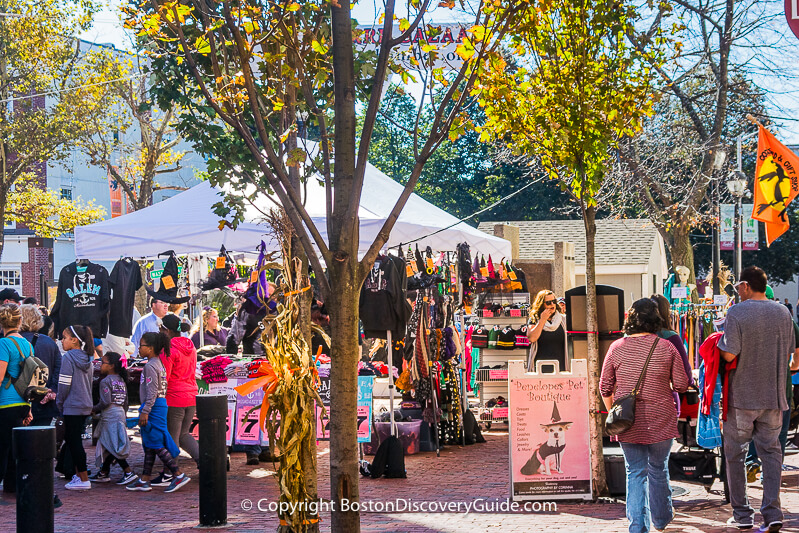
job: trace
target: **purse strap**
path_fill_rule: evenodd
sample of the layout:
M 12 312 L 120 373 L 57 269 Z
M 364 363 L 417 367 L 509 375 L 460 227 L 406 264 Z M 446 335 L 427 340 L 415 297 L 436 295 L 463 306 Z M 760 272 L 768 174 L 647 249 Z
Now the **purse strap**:
M 646 372 L 648 365 L 659 340 L 659 337 L 656 336 L 654 343 L 653 343 L 638 381 L 636 385 L 631 394 L 635 397 L 640 392 L 640 388 Z

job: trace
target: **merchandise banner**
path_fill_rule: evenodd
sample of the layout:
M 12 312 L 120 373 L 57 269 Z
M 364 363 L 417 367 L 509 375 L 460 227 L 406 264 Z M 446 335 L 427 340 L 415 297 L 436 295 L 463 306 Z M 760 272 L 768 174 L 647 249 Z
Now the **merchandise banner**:
M 371 442 L 372 416 L 372 405 L 374 376 L 358 376 L 358 383 L 357 418 L 357 437 L 359 443 Z
M 357 418 L 358 428 L 357 432 L 358 442 L 362 443 L 371 441 L 373 392 L 374 376 L 358 376 L 358 383 Z M 319 394 L 322 399 L 324 407 L 328 410 L 328 416 L 320 419 L 322 412 L 322 406 L 316 405 L 316 417 L 315 419 L 317 440 L 329 440 L 330 434 L 328 427 L 329 418 L 330 396 L 330 382 L 329 377 L 320 377 L 320 383 Z
M 262 444 L 261 431 L 258 425 L 260 410 L 252 407 L 261 406 L 264 393 L 263 389 L 260 388 L 246 396 L 243 396 L 237 393 L 236 408 L 236 417 L 235 440 L 235 444 L 252 445 L 258 445 Z M 242 383 L 248 381 L 245 379 L 239 381 Z M 269 439 L 264 434 L 264 438 Z
M 571 372 L 541 373 L 542 366 L 558 365 L 556 361 L 536 361 L 536 373 L 526 373 L 524 361 L 509 361 L 509 419 L 510 429 L 509 444 L 511 497 L 516 500 L 592 499 L 587 361 L 582 358 L 571 361 Z

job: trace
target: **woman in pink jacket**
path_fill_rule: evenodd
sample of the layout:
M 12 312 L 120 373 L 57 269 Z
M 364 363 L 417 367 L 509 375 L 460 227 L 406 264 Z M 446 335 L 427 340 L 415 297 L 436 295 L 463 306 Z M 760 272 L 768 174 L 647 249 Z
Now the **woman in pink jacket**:
M 197 441 L 190 433 L 190 427 L 196 411 L 196 397 L 198 390 L 195 376 L 197 359 L 197 354 L 193 344 L 189 338 L 180 335 L 188 329 L 189 325 L 181 321 L 177 315 L 167 314 L 162 320 L 162 327 L 170 338 L 170 353 L 168 357 L 162 356 L 167 378 L 167 386 L 166 399 L 168 408 L 167 419 L 167 428 L 174 441 L 197 462 L 199 457 L 199 449 Z M 168 482 L 168 479 L 161 479 L 155 478 L 151 484 Z

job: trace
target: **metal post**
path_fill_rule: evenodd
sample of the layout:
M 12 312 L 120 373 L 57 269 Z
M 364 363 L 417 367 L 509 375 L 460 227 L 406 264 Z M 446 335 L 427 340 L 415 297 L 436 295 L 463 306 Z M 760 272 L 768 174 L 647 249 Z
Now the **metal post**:
M 735 236 L 736 244 L 736 260 L 735 267 L 737 272 L 736 279 L 737 280 L 741 273 L 742 269 L 742 240 L 743 224 L 742 201 L 742 197 L 738 196 L 736 199 L 736 205 L 735 209 L 736 213 L 736 232 Z
M 712 232 L 712 259 L 713 263 L 712 270 L 712 282 L 713 294 L 717 295 L 721 294 L 721 290 L 719 278 L 720 270 L 720 225 L 721 221 L 719 201 L 719 185 L 718 180 L 715 180 L 715 186 L 713 208 L 716 217 L 717 223 L 713 225 Z
M 16 462 L 16 492 L 17 496 L 16 515 L 16 532 L 21 533 L 52 533 L 54 529 L 54 461 L 56 454 L 56 432 L 54 427 L 44 426 L 14 428 L 12 432 L 13 457 Z
M 395 390 L 393 374 L 393 351 L 391 330 L 386 330 L 386 341 L 387 361 L 389 381 L 390 419 L 390 432 L 392 436 L 396 436 L 396 423 L 394 415 L 394 390 Z
M 735 215 L 735 260 L 736 282 L 738 280 L 742 270 L 742 227 L 743 223 L 742 210 L 742 199 L 745 192 L 745 186 L 738 196 L 736 194 Z M 737 166 L 738 176 L 744 176 L 742 166 L 742 137 L 738 135 L 736 144 L 737 150 Z
M 735 197 L 735 213 L 733 221 L 733 230 L 735 233 L 735 245 L 734 252 L 735 256 L 733 262 L 733 272 L 735 276 L 735 281 L 738 281 L 741 276 L 741 236 L 740 232 L 741 228 L 741 197 Z
M 227 521 L 227 481 L 226 464 L 227 452 L 226 448 L 227 416 L 227 395 L 198 395 L 196 399 L 197 415 L 199 422 L 199 518 L 201 527 L 209 527 L 225 525 Z

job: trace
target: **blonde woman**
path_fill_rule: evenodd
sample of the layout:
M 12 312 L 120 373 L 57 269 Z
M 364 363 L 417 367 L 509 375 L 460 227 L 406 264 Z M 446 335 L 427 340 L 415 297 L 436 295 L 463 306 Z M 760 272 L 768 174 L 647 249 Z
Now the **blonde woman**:
M 203 338 L 203 346 L 209 346 L 220 345 L 225 347 L 227 340 L 227 331 L 220 327 L 217 309 L 207 306 L 203 310 L 202 314 Z M 198 318 L 190 331 L 191 339 L 196 349 L 200 347 L 200 321 Z
M 534 370 L 536 360 L 555 360 L 559 362 L 560 370 L 566 370 L 566 330 L 565 316 L 558 311 L 557 298 L 553 292 L 548 290 L 542 290 L 537 294 L 531 309 L 530 320 L 528 326 L 527 335 L 531 344 L 528 359 L 528 370 Z

